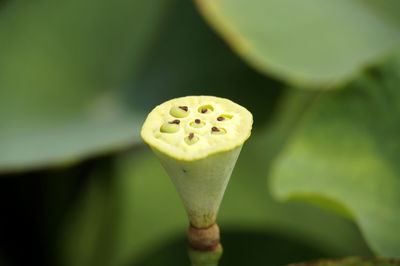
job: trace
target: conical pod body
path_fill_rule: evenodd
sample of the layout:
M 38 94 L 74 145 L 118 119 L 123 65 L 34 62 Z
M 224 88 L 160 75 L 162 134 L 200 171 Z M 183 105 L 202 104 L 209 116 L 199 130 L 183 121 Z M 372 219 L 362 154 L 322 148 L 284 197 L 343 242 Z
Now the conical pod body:
M 176 188 L 182 200 L 191 224 L 197 228 L 205 228 L 210 226 L 215 223 L 219 207 L 232 172 L 242 147 L 242 145 L 231 150 L 215 154 L 200 160 L 192 161 L 187 161 L 177 160 L 153 149 L 158 158 L 170 177 Z

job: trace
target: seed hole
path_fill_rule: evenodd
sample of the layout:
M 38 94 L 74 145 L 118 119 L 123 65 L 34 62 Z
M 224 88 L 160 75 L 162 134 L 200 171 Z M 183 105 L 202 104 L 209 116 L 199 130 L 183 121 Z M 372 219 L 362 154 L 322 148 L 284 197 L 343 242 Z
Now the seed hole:
M 224 114 L 222 115 L 221 115 L 217 117 L 217 121 L 226 121 L 232 119 L 233 116 L 232 115 Z
M 217 135 L 222 135 L 227 133 L 227 131 L 223 128 L 219 127 L 215 127 L 215 126 L 211 128 L 211 133 Z
M 209 105 L 204 105 L 198 108 L 198 110 L 199 113 L 205 114 L 213 112 L 214 110 L 213 106 Z
M 175 106 L 170 109 L 170 114 L 175 117 L 178 118 L 182 118 L 186 117 L 189 113 L 189 110 L 187 106 Z
M 200 120 L 201 119 L 196 119 L 190 123 L 190 126 L 196 128 L 200 128 L 205 126 L 206 124 L 205 122 Z
M 176 123 L 167 122 L 165 123 L 160 127 L 160 131 L 163 133 L 176 133 L 179 129 L 179 122 L 178 124 Z
M 194 135 L 194 133 L 191 133 L 187 136 L 186 136 L 184 140 L 185 140 L 185 141 L 188 145 L 192 145 L 196 143 L 199 139 L 199 137 Z

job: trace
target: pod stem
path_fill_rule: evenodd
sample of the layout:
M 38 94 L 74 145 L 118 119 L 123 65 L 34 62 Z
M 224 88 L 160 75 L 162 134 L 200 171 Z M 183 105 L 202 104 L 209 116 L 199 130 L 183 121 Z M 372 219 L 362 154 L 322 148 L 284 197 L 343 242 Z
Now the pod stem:
M 220 243 L 220 236 L 219 229 L 218 225 L 215 223 L 209 227 L 205 228 L 197 228 L 191 225 L 189 227 L 187 232 L 189 241 L 189 248 L 188 252 L 191 263 L 192 266 L 218 266 L 218 262 L 222 255 L 222 247 Z

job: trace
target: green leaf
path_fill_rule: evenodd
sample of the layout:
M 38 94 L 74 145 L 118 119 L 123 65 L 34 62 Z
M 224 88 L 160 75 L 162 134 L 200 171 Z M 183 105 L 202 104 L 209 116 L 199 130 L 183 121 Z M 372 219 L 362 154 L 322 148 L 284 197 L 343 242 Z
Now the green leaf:
M 93 155 L 125 147 L 139 141 L 139 130 L 145 111 L 128 104 L 122 87 L 132 73 L 137 73 L 141 67 L 144 54 L 153 37 L 168 0 L 159 0 L 155 2 L 90 0 L 82 1 L 75 0 L 58 3 L 48 0 L 33 3 L 26 0 L 4 2 L 0 16 L 0 79 L 1 83 L 0 98 L 0 171 L 15 171 L 71 162 Z
M 150 51 L 145 58 L 146 63 L 139 75 L 135 79 L 135 83 L 128 92 L 130 105 L 140 107 L 149 112 L 157 105 L 172 98 L 188 95 L 210 95 L 228 98 L 250 109 L 257 121 L 256 127 L 262 127 L 268 119 L 282 91 L 283 85 L 256 72 L 239 59 L 217 35 L 213 33 L 198 13 L 193 4 L 179 0 L 170 8 L 173 10 L 165 21 Z
M 391 257 L 400 257 L 400 212 L 400 170 L 398 162 L 400 143 L 399 139 L 400 131 L 398 117 L 400 113 L 400 91 L 398 87 L 400 80 L 400 60 L 391 60 L 379 69 L 373 69 L 345 90 L 323 93 L 303 120 L 303 125 L 294 132 L 294 137 L 287 146 L 274 168 L 272 176 L 272 189 L 278 198 L 283 199 L 301 198 L 322 205 L 329 203 L 328 208 L 338 210 L 355 220 L 372 249 L 380 255 Z
M 322 259 L 317 261 L 301 263 L 297 263 L 288 265 L 289 266 L 395 266 L 400 264 L 400 260 L 392 259 L 380 258 L 376 258 L 368 259 L 356 257 L 348 257 L 350 258 L 336 259 Z
M 97 166 L 91 167 L 87 165 L 86 176 L 82 175 L 77 176 L 84 185 L 76 199 L 77 205 L 72 204 L 72 206 L 66 205 L 74 215 L 67 215 L 67 219 L 58 222 L 62 224 L 57 227 L 60 241 L 57 244 L 58 251 L 56 256 L 57 264 L 66 266 L 73 265 L 95 265 L 99 266 L 104 265 L 116 265 L 111 263 L 112 255 L 115 250 L 114 243 L 117 238 L 116 232 L 118 232 L 119 220 L 115 218 L 120 214 L 117 200 L 117 196 L 119 192 L 113 182 L 112 177 L 114 166 L 112 160 L 103 160 L 97 161 Z M 65 176 L 62 180 L 69 182 L 74 179 L 70 176 Z M 55 178 L 61 179 L 60 175 Z M 58 206 L 52 206 L 53 209 Z
M 387 54 L 400 40 L 400 4 L 397 0 L 382 1 L 360 0 L 351 1 L 343 0 L 305 0 L 301 1 L 275 0 L 258 0 L 249 2 L 238 0 L 197 0 L 198 7 L 204 16 L 216 29 L 236 52 L 242 56 L 247 62 L 262 72 L 276 76 L 296 86 L 314 87 L 319 88 L 335 85 L 350 79 L 365 66 L 375 63 L 379 58 Z

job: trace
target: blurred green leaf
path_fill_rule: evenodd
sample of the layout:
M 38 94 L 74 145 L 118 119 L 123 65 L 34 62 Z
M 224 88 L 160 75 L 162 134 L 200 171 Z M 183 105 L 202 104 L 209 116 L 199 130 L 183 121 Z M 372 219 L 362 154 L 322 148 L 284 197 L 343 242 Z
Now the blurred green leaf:
M 74 259 L 74 265 L 125 265 L 132 261 L 133 265 L 146 262 L 156 254 L 158 258 L 150 259 L 151 263 L 177 264 L 178 259 L 170 256 L 159 256 L 159 250 L 164 250 L 165 245 L 172 248 L 176 236 L 184 238 L 188 222 L 183 206 L 171 181 L 150 149 L 146 147 L 145 149 L 136 149 L 130 153 L 122 155 L 115 166 L 115 172 L 111 173 L 110 183 L 102 181 L 101 174 L 105 171 L 98 171 L 98 176 L 92 175 L 93 180 L 81 195 L 86 195 L 76 202 L 75 209 L 65 222 L 64 236 L 61 240 L 65 253 L 62 261 L 69 262 Z M 254 134 L 245 145 L 225 194 L 218 219 L 223 235 L 225 231 L 250 230 L 259 234 L 268 234 L 272 232 L 280 237 L 288 238 L 308 246 L 316 248 L 328 256 L 341 256 L 358 254 L 364 256 L 371 255 L 355 225 L 348 220 L 305 204 L 297 203 L 276 203 L 268 193 L 264 174 L 269 166 L 268 162 L 274 158 L 279 143 L 285 136 L 280 133 L 288 131 L 288 125 L 294 122 L 289 114 L 283 114 L 282 125 L 276 126 L 278 130 L 266 137 L 261 129 L 256 130 Z M 297 114 L 309 101 L 308 93 L 296 91 L 287 100 L 288 113 Z M 93 235 L 94 226 L 79 226 L 79 224 L 91 225 L 100 223 L 104 225 Z M 102 191 L 100 201 L 97 193 L 86 193 L 93 190 Z M 114 237 L 99 242 L 100 235 Z M 99 219 L 107 221 L 113 220 L 113 227 L 109 226 Z M 102 259 L 95 258 L 101 249 Z M 111 202 L 112 209 L 108 209 L 106 202 Z M 186 249 L 180 255 L 186 257 Z M 262 145 L 266 145 L 271 149 L 264 149 Z M 271 128 L 267 128 L 266 132 L 271 132 Z M 231 246 L 240 244 L 230 243 Z M 85 203 L 91 202 L 92 206 Z M 99 213 L 93 216 L 93 212 Z
M 397 87 L 400 82 L 400 56 L 394 60 L 390 60 L 380 68 L 372 69 L 345 90 L 324 93 L 303 119 L 304 124 L 299 128 L 278 161 L 272 175 L 272 190 L 279 199 L 303 199 L 322 205 L 329 203 L 329 207 L 354 218 L 372 249 L 380 255 L 391 257 L 400 257 L 400 212 L 400 181 L 399 177 L 400 171 L 398 161 L 400 144 L 399 140 L 400 132 L 398 118 L 400 111 L 400 92 Z
M 307 0 L 303 1 L 271 0 L 259 0 L 250 2 L 238 0 L 229 1 L 221 0 L 197 0 L 198 7 L 205 17 L 221 34 L 235 51 L 261 72 L 274 75 L 296 86 L 301 86 L 321 88 L 337 84 L 350 79 L 365 66 L 372 64 L 400 42 L 400 3 L 395 0 L 383 1 L 361 0 L 352 1 L 342 0 Z
M 267 121 L 282 92 L 283 85 L 267 77 L 256 72 L 249 67 L 235 54 L 228 47 L 206 24 L 197 11 L 192 3 L 182 0 L 177 0 L 171 7 L 172 11 L 166 20 L 145 59 L 145 65 L 135 80 L 131 87 L 127 87 L 127 100 L 129 104 L 143 109 L 149 112 L 157 105 L 172 98 L 190 95 L 210 95 L 226 97 L 250 109 L 257 121 L 255 127 L 262 127 Z
M 126 94 L 132 96 L 125 99 L 128 103 L 149 111 L 156 105 L 165 100 L 178 96 L 194 94 L 210 94 L 229 98 L 250 109 L 254 113 L 255 125 L 254 134 L 244 148 L 227 190 L 218 219 L 222 230 L 250 229 L 260 233 L 274 232 L 298 240 L 307 245 L 316 246 L 331 256 L 355 254 L 364 255 L 370 254 L 355 225 L 348 220 L 305 204 L 297 203 L 276 203 L 267 192 L 265 177 L 269 162 L 280 148 L 290 126 L 297 118 L 298 109 L 309 102 L 309 95 L 299 95 L 299 99 L 289 100 L 285 122 L 271 135 L 265 135 L 264 130 L 268 132 L 274 122 L 271 118 L 276 112 L 275 106 L 281 98 L 281 85 L 251 70 L 242 62 L 213 34 L 196 13 L 191 3 L 181 0 L 171 7 L 171 12 L 145 59 L 146 63 L 136 78 L 132 87 L 127 87 Z M 183 239 L 188 223 L 183 206 L 170 180 L 149 148 L 142 149 L 138 147 L 130 153 L 122 155 L 117 162 L 108 183 L 93 175 L 93 181 L 88 185 L 65 222 L 64 236 L 61 241 L 65 266 L 75 257 L 74 265 L 123 265 L 130 261 L 139 262 L 150 256 L 166 243 L 171 243 L 177 235 Z M 97 229 L 85 225 L 100 223 L 98 219 L 113 220 L 112 228 L 105 223 Z M 113 237 L 99 242 L 100 237 L 91 237 L 94 233 Z M 103 202 L 112 202 L 113 210 L 109 209 Z M 101 249 L 102 259 L 96 259 L 94 254 L 98 254 Z M 82 243 L 88 238 L 92 239 L 80 246 L 75 243 Z M 92 186 L 104 189 L 92 189 Z
M 395 266 L 400 264 L 400 260 L 391 259 L 383 258 L 377 258 L 367 259 L 356 257 L 348 257 L 350 258 L 336 259 L 329 260 L 327 259 L 322 259 L 317 261 L 301 263 L 291 264 L 287 266 Z
M 115 242 L 120 211 L 115 198 L 118 192 L 112 179 L 113 169 L 112 160 L 103 162 L 95 166 L 93 170 L 89 171 L 87 179 L 84 184 L 84 188 L 78 196 L 76 202 L 78 202 L 77 206 L 72 206 L 73 219 L 68 219 L 59 226 L 59 232 L 62 242 L 57 245 L 64 250 L 58 250 L 58 264 L 68 266 L 73 265 L 77 266 L 102 265 L 115 265 L 110 262 L 115 246 L 110 244 Z
M 176 236 L 185 237 L 188 221 L 181 201 L 171 181 L 150 148 L 136 150 L 121 157 L 118 161 L 110 183 L 102 181 L 101 176 L 95 176 L 81 195 L 86 195 L 76 202 L 75 211 L 65 220 L 64 235 L 60 242 L 64 251 L 62 261 L 67 265 L 124 265 L 130 261 L 138 262 L 153 254 L 164 245 L 168 245 L 173 242 Z M 229 184 L 222 204 L 218 221 L 223 235 L 225 231 L 250 230 L 259 234 L 274 234 L 300 242 L 307 246 L 316 248 L 328 256 L 342 256 L 355 254 L 365 256 L 371 255 L 356 227 L 348 220 L 306 204 L 296 203 L 278 203 L 272 200 L 266 189 L 265 176 L 256 174 L 267 167 L 264 162 L 254 160 L 258 155 L 258 143 L 254 142 L 245 146 Z M 172 265 L 172 262 L 165 262 L 165 265 Z M 186 251 L 180 255 L 187 256 Z
M 137 1 L 97 1 L 93 0 L 56 2 L 48 0 L 36 1 L 17 0 L 5 3 L 0 13 L 0 110 L 0 171 L 13 171 L 72 162 L 87 156 L 127 146 L 139 142 L 139 128 L 144 117 L 144 110 L 126 104 L 122 88 L 129 77 L 140 70 L 145 53 L 156 32 L 168 0 L 160 0 L 149 2 Z
M 132 256 L 136 257 L 143 251 L 142 247 L 157 246 L 157 241 L 163 241 L 187 226 L 182 204 L 161 167 L 154 157 L 148 162 L 149 155 L 146 151 L 145 156 L 141 153 L 126 160 L 116 174 L 115 180 L 107 185 L 113 188 L 106 188 L 101 172 L 88 184 L 66 222 L 61 244 L 64 253 L 61 260 L 67 265 L 114 265 L 122 263 Z M 134 106 L 148 112 L 163 101 L 174 97 L 191 94 L 209 94 L 230 98 L 250 108 L 257 120 L 257 128 L 265 125 L 280 93 L 281 85 L 253 71 L 231 52 L 221 40 L 212 32 L 197 13 L 192 3 L 183 0 L 174 2 L 171 7 L 171 12 L 161 27 L 158 35 L 143 58 L 144 65 L 135 77 L 132 86 L 127 86 L 124 92 L 126 105 Z M 104 250 L 97 234 L 115 235 L 117 239 L 106 241 L 111 248 Z M 158 200 L 165 198 L 177 200 L 173 208 L 165 208 Z M 114 217 L 119 224 L 110 228 L 101 221 L 110 216 Z M 114 199 L 117 214 L 111 212 L 104 203 Z M 169 213 L 160 226 L 159 222 L 160 215 L 158 211 Z M 162 179 L 151 186 L 154 181 L 151 177 L 159 175 Z M 102 255 L 100 259 L 95 256 L 100 250 Z M 118 228 L 119 232 L 114 232 L 112 228 Z M 97 226 L 89 226 L 94 222 Z

